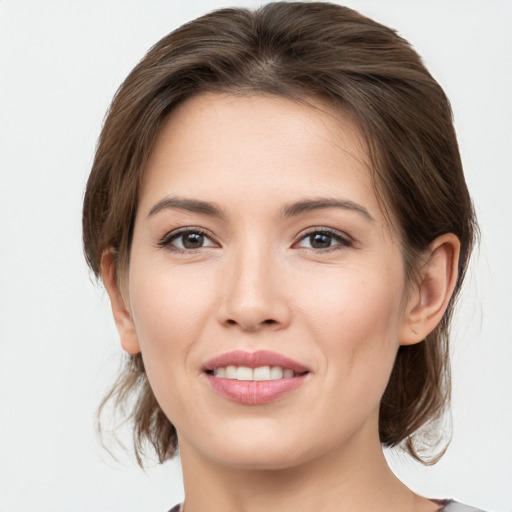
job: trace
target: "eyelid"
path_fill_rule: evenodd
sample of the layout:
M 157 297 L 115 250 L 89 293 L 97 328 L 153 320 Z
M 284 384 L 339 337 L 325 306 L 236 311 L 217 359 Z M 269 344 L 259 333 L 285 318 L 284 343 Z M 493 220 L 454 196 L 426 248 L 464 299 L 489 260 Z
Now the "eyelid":
M 349 247 L 353 245 L 354 241 L 349 235 L 342 231 L 336 229 L 323 226 L 316 226 L 307 229 L 301 232 L 296 238 L 291 247 L 295 247 L 302 249 L 307 249 L 314 250 L 320 252 L 327 252 L 330 250 L 334 250 L 340 247 Z M 324 249 L 318 249 L 302 247 L 297 247 L 300 242 L 309 236 L 310 236 L 316 233 L 327 234 L 335 239 L 340 244 L 337 246 L 335 246 Z
M 206 229 L 195 226 L 186 226 L 184 227 L 177 228 L 168 232 L 157 242 L 156 246 L 167 250 L 177 252 L 179 253 L 196 252 L 201 249 L 208 248 L 215 246 L 219 247 L 220 245 L 212 234 Z M 172 246 L 171 243 L 182 235 L 189 233 L 196 233 L 203 236 L 212 242 L 213 244 L 195 249 L 189 249 Z
M 214 235 L 207 230 L 203 228 L 195 226 L 186 226 L 174 229 L 168 232 L 156 243 L 156 247 L 166 249 L 170 251 L 181 253 L 192 252 L 197 252 L 201 249 L 214 247 L 215 246 L 220 247 L 220 243 L 216 240 Z M 354 241 L 349 235 L 342 231 L 332 228 L 324 226 L 314 226 L 302 231 L 295 239 L 292 244 L 292 248 L 304 249 L 308 249 L 320 252 L 327 252 L 330 250 L 335 250 L 341 247 L 349 247 L 353 245 Z M 200 247 L 196 249 L 189 249 L 172 246 L 174 240 L 187 233 L 196 233 L 202 235 L 210 241 L 211 245 Z M 319 249 L 303 247 L 298 247 L 299 242 L 316 233 L 326 234 L 332 237 L 338 244 L 328 248 L 323 249 Z

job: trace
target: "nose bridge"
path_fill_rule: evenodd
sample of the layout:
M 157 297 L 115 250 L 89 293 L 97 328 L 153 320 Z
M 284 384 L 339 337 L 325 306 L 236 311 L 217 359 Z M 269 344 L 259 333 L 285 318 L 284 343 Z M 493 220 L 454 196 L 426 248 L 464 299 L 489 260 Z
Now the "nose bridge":
M 228 325 L 237 325 L 246 330 L 258 330 L 265 327 L 285 325 L 289 319 L 289 309 L 280 282 L 281 267 L 279 257 L 268 242 L 249 237 L 246 238 L 233 248 L 226 262 L 225 273 L 223 280 L 224 291 L 221 309 L 221 321 Z

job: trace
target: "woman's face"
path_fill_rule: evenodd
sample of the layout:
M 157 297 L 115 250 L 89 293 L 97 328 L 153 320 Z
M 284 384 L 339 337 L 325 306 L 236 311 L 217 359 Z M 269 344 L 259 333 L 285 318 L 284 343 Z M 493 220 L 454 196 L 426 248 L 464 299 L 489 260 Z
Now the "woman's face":
M 148 378 L 161 407 L 177 429 L 182 458 L 191 455 L 230 466 L 261 468 L 287 467 L 344 450 L 378 443 L 378 409 L 404 332 L 407 297 L 400 242 L 390 230 L 376 200 L 360 135 L 350 120 L 327 105 L 305 106 L 277 96 L 236 96 L 207 94 L 186 101 L 173 113 L 162 128 L 147 167 L 136 218 L 125 301 L 137 336 L 124 336 L 123 343 L 128 352 L 142 351 Z

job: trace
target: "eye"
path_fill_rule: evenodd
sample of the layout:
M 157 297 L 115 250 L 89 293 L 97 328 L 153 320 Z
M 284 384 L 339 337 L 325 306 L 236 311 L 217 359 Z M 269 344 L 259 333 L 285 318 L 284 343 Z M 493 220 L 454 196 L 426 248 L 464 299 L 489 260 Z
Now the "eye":
M 301 237 L 294 247 L 313 249 L 319 251 L 352 246 L 352 241 L 348 236 L 336 231 L 328 229 L 317 229 L 307 233 Z
M 218 245 L 211 239 L 209 235 L 200 229 L 189 228 L 177 231 L 173 231 L 165 236 L 158 245 L 165 248 L 179 252 L 187 252 L 196 250 L 207 247 L 218 247 Z

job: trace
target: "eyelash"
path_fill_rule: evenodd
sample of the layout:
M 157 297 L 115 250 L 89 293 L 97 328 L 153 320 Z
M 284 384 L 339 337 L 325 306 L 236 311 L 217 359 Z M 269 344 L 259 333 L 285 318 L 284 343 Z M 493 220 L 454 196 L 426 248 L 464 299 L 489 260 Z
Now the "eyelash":
M 218 245 L 210 233 L 200 228 L 187 227 L 168 233 L 157 243 L 157 247 L 181 254 L 195 254 L 198 250 Z M 353 246 L 353 240 L 347 235 L 338 231 L 328 228 L 312 228 L 305 232 L 301 233 L 293 243 L 292 248 L 311 250 L 321 253 L 325 253 L 334 251 Z M 172 242 L 188 234 L 198 235 L 210 240 L 211 245 L 203 246 L 193 249 L 181 248 L 171 244 Z M 314 235 L 321 235 L 326 236 L 334 240 L 338 244 L 333 246 L 325 248 L 303 247 L 297 246 L 301 242 Z
M 292 247 L 295 247 L 302 241 L 314 235 L 322 235 L 327 236 L 334 240 L 338 244 L 333 246 L 321 249 L 310 247 L 296 247 L 302 249 L 307 249 L 322 253 L 330 252 L 353 246 L 353 240 L 349 236 L 334 229 L 322 227 L 323 228 L 311 228 L 306 232 L 301 234 L 293 244 Z
M 181 254 L 195 254 L 198 250 L 216 245 L 218 245 L 210 233 L 200 228 L 189 227 L 185 228 L 182 228 L 176 231 L 172 231 L 164 236 L 157 244 L 158 248 L 163 248 L 169 251 Z M 212 242 L 212 245 L 205 246 L 194 249 L 181 248 L 171 244 L 172 242 L 187 234 L 193 234 L 202 236 Z

